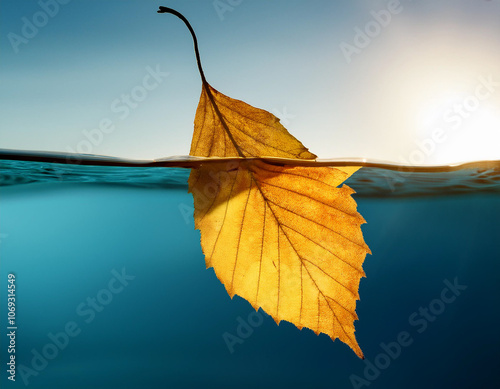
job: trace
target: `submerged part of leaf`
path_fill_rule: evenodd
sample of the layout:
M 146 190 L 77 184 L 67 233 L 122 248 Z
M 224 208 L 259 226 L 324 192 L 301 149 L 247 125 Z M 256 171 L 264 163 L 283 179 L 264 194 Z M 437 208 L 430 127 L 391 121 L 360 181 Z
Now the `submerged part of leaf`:
M 315 159 L 316 155 L 310 153 L 306 147 L 286 130 L 277 117 L 266 111 L 249 105 L 244 102 L 228 97 L 211 87 L 208 83 L 204 83 L 194 123 L 194 131 L 190 155 L 208 157 L 214 156 L 221 157 L 263 157 L 267 156 L 288 158 L 307 159 Z
M 338 188 L 358 167 L 334 168 L 312 168 L 269 165 L 259 161 L 233 161 L 193 169 L 188 183 L 194 198 L 195 214 L 195 225 L 201 232 L 201 243 L 207 267 L 213 267 L 218 278 L 225 286 L 231 298 L 236 294 L 248 300 L 256 310 L 261 307 L 279 323 L 282 319 L 291 322 L 299 328 L 308 327 L 318 334 L 323 332 L 348 344 L 359 357 L 364 357 L 354 335 L 355 308 L 360 278 L 364 276 L 362 264 L 370 248 L 364 243 L 360 225 L 366 221 L 356 210 L 356 204 L 350 195 L 355 192 L 346 185 Z

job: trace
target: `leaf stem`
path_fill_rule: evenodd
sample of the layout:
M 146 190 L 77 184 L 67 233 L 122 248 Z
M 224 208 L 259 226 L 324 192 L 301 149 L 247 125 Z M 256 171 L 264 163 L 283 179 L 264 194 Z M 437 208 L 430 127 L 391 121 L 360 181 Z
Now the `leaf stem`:
M 203 70 L 200 57 L 198 46 L 197 38 L 193 28 L 188 21 L 182 14 L 175 10 L 164 6 L 160 6 L 157 12 L 160 13 L 169 13 L 175 15 L 185 23 L 191 34 L 193 39 L 195 53 L 198 67 L 201 78 L 204 85 L 208 83 L 207 82 Z
M 240 158 L 244 158 L 246 157 L 241 150 L 230 131 L 225 120 L 218 107 L 211 91 L 210 86 L 206 80 L 201 63 L 198 46 L 197 38 L 193 28 L 188 21 L 182 14 L 175 10 L 164 6 L 160 6 L 157 12 L 160 13 L 168 13 L 172 14 L 176 16 L 183 21 L 189 30 L 192 36 L 193 40 L 196 59 L 200 75 L 202 80 L 203 86 L 222 125 L 228 136 L 235 148 Z

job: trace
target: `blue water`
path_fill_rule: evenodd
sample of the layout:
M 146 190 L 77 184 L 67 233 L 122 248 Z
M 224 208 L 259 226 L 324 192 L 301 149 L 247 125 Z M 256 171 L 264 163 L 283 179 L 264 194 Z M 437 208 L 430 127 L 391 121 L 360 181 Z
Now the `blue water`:
M 362 226 L 364 236 L 373 253 L 365 262 L 366 278 L 361 280 L 356 337 L 367 359 L 361 360 L 344 344 L 306 329 L 300 331 L 285 321 L 278 326 L 264 312 L 257 316 L 249 303 L 238 297 L 231 300 L 211 269 L 206 270 L 199 242 L 199 233 L 185 211 L 193 205 L 185 185 L 185 170 L 163 169 L 168 185 L 136 185 L 99 182 L 81 183 L 90 177 L 74 171 L 75 182 L 34 180 L 29 184 L 0 187 L 1 333 L 7 334 L 7 273 L 16 273 L 17 312 L 16 353 L 17 370 L 15 384 L 7 380 L 7 336 L 1 335 L 1 388 L 105 388 L 251 388 L 260 387 L 305 388 L 353 388 L 352 375 L 366 380 L 370 388 L 471 388 L 494 387 L 498 385 L 500 298 L 500 197 L 497 190 L 481 190 L 480 182 L 458 194 L 445 188 L 432 172 L 419 177 L 425 196 L 419 196 L 415 181 L 401 180 L 397 190 L 373 193 L 374 184 L 363 193 L 362 181 L 356 180 L 358 209 L 368 223 Z M 407 343 L 394 358 L 381 356 L 386 353 L 379 344 L 395 342 L 402 332 L 407 332 Z M 230 351 L 222 336 L 227 333 L 237 336 L 240 320 L 255 324 Z M 69 326 L 73 335 L 63 349 L 47 345 L 56 343 L 48 336 L 57 334 Z M 37 371 L 33 364 L 34 353 L 45 350 L 53 358 Z M 441 297 L 447 281 L 466 286 L 455 295 L 445 292 L 446 304 Z M 425 320 L 418 308 L 430 306 L 436 314 Z M 91 308 L 86 299 L 98 296 L 102 302 Z M 130 279 L 109 283 L 123 271 Z M 379 373 L 364 368 L 377 362 Z M 467 174 L 477 181 L 477 172 Z M 437 195 L 429 196 L 435 186 Z

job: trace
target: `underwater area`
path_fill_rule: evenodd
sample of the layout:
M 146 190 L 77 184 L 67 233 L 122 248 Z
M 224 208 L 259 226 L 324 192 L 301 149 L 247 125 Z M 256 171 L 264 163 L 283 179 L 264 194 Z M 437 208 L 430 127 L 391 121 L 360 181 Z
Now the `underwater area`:
M 14 388 L 194 388 L 238 388 L 269 387 L 296 388 L 352 388 L 491 387 L 498 379 L 500 335 L 495 325 L 500 321 L 499 299 L 500 247 L 498 221 L 500 217 L 500 170 L 497 163 L 483 164 L 453 171 L 405 171 L 374 166 L 364 167 L 345 182 L 357 192 L 354 197 L 367 224 L 362 225 L 363 234 L 372 251 L 363 265 L 367 277 L 361 280 L 357 306 L 356 337 L 366 357 L 361 361 L 345 344 L 282 321 L 278 327 L 272 318 L 236 295 L 232 300 L 211 269 L 206 270 L 199 232 L 194 229 L 192 195 L 187 193 L 188 168 L 78 165 L 48 162 L 51 158 L 16 158 L 3 152 L 0 202 L 2 330 L 6 331 L 8 274 L 15 274 L 16 294 L 16 381 L 7 383 Z M 1 359 L 4 377 L 9 337 L 1 336 Z

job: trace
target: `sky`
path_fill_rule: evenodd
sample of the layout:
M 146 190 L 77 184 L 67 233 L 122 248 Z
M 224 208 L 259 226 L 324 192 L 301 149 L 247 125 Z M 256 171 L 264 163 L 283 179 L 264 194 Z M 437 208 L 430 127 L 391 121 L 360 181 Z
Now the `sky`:
M 169 6 L 184 14 L 197 33 L 203 66 L 208 82 L 220 92 L 275 114 L 290 132 L 321 158 L 364 158 L 416 165 L 500 158 L 500 0 L 347 1 L 263 0 L 122 1 L 56 0 L 24 1 L 5 0 L 0 3 L 0 148 L 88 153 L 140 159 L 149 159 L 188 154 L 193 130 L 193 120 L 201 90 L 201 81 L 197 70 L 191 37 L 183 23 L 172 15 L 155 13 L 159 5 Z

